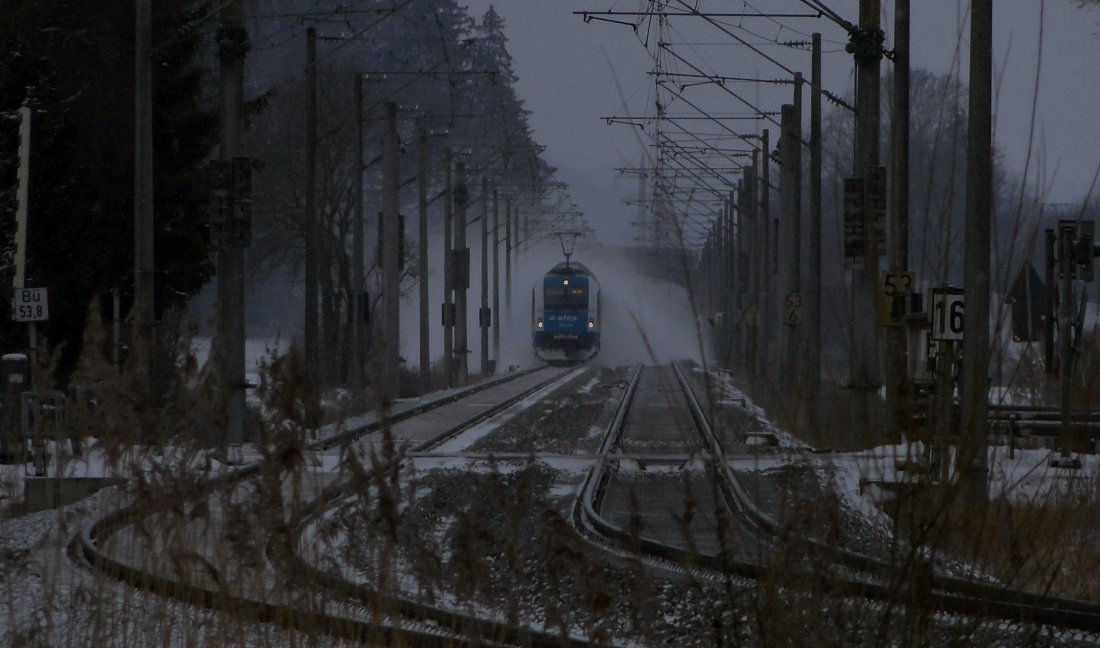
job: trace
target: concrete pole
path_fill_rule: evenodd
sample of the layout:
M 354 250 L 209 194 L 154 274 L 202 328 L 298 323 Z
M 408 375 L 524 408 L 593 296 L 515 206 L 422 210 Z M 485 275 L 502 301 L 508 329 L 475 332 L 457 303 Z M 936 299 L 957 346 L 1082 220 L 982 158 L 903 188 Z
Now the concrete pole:
M 494 373 L 499 370 L 500 362 L 500 252 L 498 198 L 498 191 L 493 189 L 493 216 L 491 241 L 492 245 L 492 262 L 493 266 L 492 287 L 493 298 L 492 303 L 492 344 L 493 348 L 492 355 L 492 367 Z
M 222 357 L 222 391 L 227 417 L 226 442 L 231 445 L 244 442 L 246 373 L 245 360 L 244 247 L 248 237 L 238 229 L 249 225 L 236 217 L 237 201 L 245 197 L 236 195 L 235 186 L 231 191 L 232 200 L 226 230 L 220 238 L 218 253 L 218 322 L 219 346 Z M 220 159 L 232 165 L 233 157 L 243 156 L 244 103 L 243 99 L 244 61 L 249 47 L 247 33 L 243 26 L 239 0 L 230 0 L 221 5 L 221 23 L 218 32 L 221 83 L 220 88 L 222 126 Z
M 811 429 L 820 430 L 822 419 L 820 411 L 822 338 L 821 333 L 822 298 L 822 251 L 821 247 L 822 225 L 822 64 L 821 34 L 815 32 L 812 36 L 812 55 L 811 68 L 812 82 L 810 128 L 810 185 L 807 264 L 805 295 L 805 336 L 806 344 L 805 363 L 807 412 Z
M 426 393 L 431 390 L 429 324 L 428 247 L 428 160 L 427 133 L 421 129 L 418 138 L 418 184 L 419 194 L 418 198 L 419 226 L 419 265 L 418 272 L 420 276 L 419 286 L 420 326 L 419 331 L 420 339 L 419 351 L 420 393 Z
M 361 74 L 357 73 L 354 78 L 354 90 L 356 106 L 356 115 L 355 172 L 353 184 L 354 198 L 354 216 L 352 238 L 351 280 L 352 284 L 351 353 L 349 376 L 353 397 L 357 402 L 362 398 L 365 380 L 364 369 L 364 327 L 363 316 L 365 312 L 364 294 L 365 290 L 364 255 L 364 215 L 365 211 L 363 179 L 364 165 L 363 79 Z
M 784 165 L 787 175 L 787 184 L 785 201 L 789 222 L 788 233 L 784 243 L 788 253 L 784 263 L 787 273 L 786 285 L 789 298 L 794 302 L 790 305 L 799 309 L 800 317 L 805 314 L 805 300 L 801 290 L 802 262 L 802 229 L 801 208 L 802 196 L 801 185 L 802 149 L 801 108 L 803 79 L 801 73 L 795 73 L 794 82 L 793 103 L 788 107 L 790 112 L 784 139 L 786 143 L 784 158 Z M 797 394 L 799 403 L 803 403 L 805 390 L 801 367 L 803 354 L 803 324 L 800 319 L 796 322 L 789 322 L 785 330 L 787 334 L 785 383 L 792 389 L 787 392 Z
M 309 426 L 319 425 L 320 407 L 320 396 L 318 334 L 318 291 L 319 269 L 316 203 L 317 112 L 316 41 L 316 31 L 311 26 L 307 31 L 307 64 L 306 68 L 308 94 L 306 124 L 306 176 L 304 234 L 305 241 L 304 270 L 305 275 L 303 345 Z
M 779 143 L 780 165 L 779 190 L 779 222 L 777 247 L 779 255 L 777 279 L 778 294 L 777 307 L 782 325 L 779 330 L 781 375 L 777 376 L 776 385 L 783 387 L 784 393 L 800 396 L 797 392 L 798 336 L 798 327 L 789 311 L 796 306 L 800 266 L 798 247 L 797 210 L 794 204 L 796 192 L 794 186 L 796 160 L 794 134 L 794 105 L 785 103 L 781 107 L 781 131 Z
M 742 167 L 742 178 L 738 182 L 736 188 L 736 208 L 739 215 L 737 241 L 738 270 L 744 270 L 745 276 L 742 292 L 742 326 L 739 336 L 740 351 L 745 357 L 746 368 L 750 377 L 754 379 L 758 376 L 760 357 L 756 342 L 756 330 L 761 322 L 759 286 L 759 277 L 761 270 L 758 242 L 761 240 L 757 215 L 752 209 L 745 197 L 746 179 L 754 166 Z M 754 162 L 757 160 L 759 151 L 754 151 L 752 155 Z
M 135 277 L 133 316 L 133 344 L 135 379 L 140 385 L 150 385 L 153 377 L 152 366 L 153 332 L 155 314 L 154 299 L 154 213 L 152 105 L 152 33 L 151 0 L 136 0 L 135 65 L 134 211 Z
M 456 290 L 455 335 L 454 351 L 457 364 L 457 385 L 466 385 L 469 379 L 468 352 L 467 292 L 469 285 L 469 250 L 467 244 L 467 220 L 468 190 L 466 186 L 465 162 L 458 162 L 456 166 L 455 203 L 458 210 L 455 222 L 455 245 L 454 254 L 458 255 L 460 261 L 456 262 L 456 269 L 461 265 L 462 276 L 457 278 Z
M 452 247 L 453 228 L 452 193 L 452 150 L 448 147 L 445 152 L 444 169 L 444 194 L 443 293 L 444 297 L 443 314 L 443 368 L 445 387 L 449 388 L 454 386 L 454 327 L 453 270 L 452 266 L 454 257 Z
M 738 250 L 739 238 L 742 234 L 741 229 L 740 213 L 736 209 L 736 204 L 734 200 L 734 191 L 730 189 L 727 200 L 726 255 L 727 275 L 732 278 L 731 284 L 734 290 L 729 294 L 726 309 L 731 352 L 734 353 L 732 365 L 743 368 L 744 355 L 739 346 L 739 330 L 734 326 L 744 326 L 740 319 L 743 310 L 744 302 L 743 294 L 746 278 L 740 274 L 741 269 L 738 263 Z
M 481 188 L 482 205 L 481 226 L 481 303 L 479 311 L 480 339 L 480 372 L 482 376 L 489 375 L 491 371 L 489 364 L 489 328 L 491 321 L 491 315 L 489 311 L 488 287 L 488 231 L 489 209 L 489 183 L 487 177 L 483 177 Z
M 749 284 L 748 276 L 742 276 L 742 269 L 748 266 L 740 262 L 747 220 L 737 207 L 735 190 L 730 190 L 727 200 L 727 216 L 728 220 L 726 250 L 727 254 L 728 274 L 732 279 L 732 290 L 727 311 L 731 335 L 732 364 L 740 368 L 751 366 L 751 363 L 746 363 L 744 340 L 744 332 L 747 327 L 744 318 L 746 303 L 746 289 Z
M 1054 308 L 1056 292 L 1052 289 L 1055 279 L 1055 254 L 1056 236 L 1054 230 L 1046 228 L 1044 240 L 1045 263 L 1044 272 L 1044 279 L 1046 290 L 1044 309 L 1045 316 L 1043 324 L 1043 342 L 1044 364 L 1045 371 L 1049 374 L 1054 374 Z M 1040 208 L 1040 222 L 1042 222 L 1042 208 Z
M 864 232 L 866 239 L 866 255 L 862 268 L 853 272 L 852 302 L 853 306 L 850 375 L 850 387 L 863 393 L 858 406 L 860 419 L 866 433 L 870 432 L 870 400 L 881 384 L 880 338 L 875 319 L 875 295 L 877 288 L 879 265 L 879 249 L 872 209 L 865 211 Z M 880 70 L 883 38 L 880 26 L 880 0 L 860 0 L 860 27 L 853 39 L 857 81 L 857 113 L 854 174 L 858 177 L 867 177 L 869 168 L 879 165 L 880 124 Z
M 751 311 L 751 316 L 747 322 L 744 340 L 746 353 L 749 357 L 750 373 L 754 379 L 760 378 L 765 370 L 766 358 L 762 330 L 768 319 L 765 311 L 767 306 L 764 288 L 764 277 L 768 263 L 766 223 L 760 211 L 760 203 L 756 194 L 760 151 L 752 151 L 753 164 L 742 169 L 742 177 L 738 185 L 738 206 L 743 218 L 745 236 L 743 241 L 742 254 L 749 276 L 747 305 Z
M 757 329 L 757 345 L 760 355 L 759 376 L 766 379 L 774 373 L 770 370 L 773 364 L 772 339 L 777 323 L 775 291 L 777 229 L 773 221 L 770 206 L 770 177 L 771 157 L 769 129 L 762 129 L 762 147 L 759 157 L 754 159 L 753 181 L 749 193 L 751 204 L 755 206 L 761 238 L 757 241 L 760 245 L 761 260 L 759 282 L 760 320 Z
M 1061 275 L 1058 290 L 1059 299 L 1058 332 L 1061 419 L 1062 427 L 1059 436 L 1060 454 L 1065 458 L 1071 457 L 1071 450 L 1077 450 L 1072 425 L 1072 392 L 1074 369 L 1074 355 L 1071 342 L 1071 329 L 1075 308 L 1072 284 L 1073 255 L 1073 239 L 1059 231 L 1058 246 L 1058 258 Z
M 715 315 L 726 312 L 726 297 L 732 285 L 725 273 L 724 243 L 726 210 L 724 203 L 719 206 L 713 226 L 713 236 L 710 241 L 710 261 L 713 291 L 711 297 L 710 309 Z M 715 337 L 718 356 L 718 365 L 725 368 L 728 364 L 726 360 L 728 356 L 724 331 L 724 322 L 719 322 L 716 316 L 715 323 Z
M 888 264 L 892 272 L 908 271 L 909 262 L 908 235 L 910 91 L 909 30 L 909 0 L 894 0 L 895 13 L 894 38 L 893 112 L 891 117 L 889 190 L 890 218 Z M 886 332 L 886 388 L 887 410 L 903 433 L 904 423 L 910 419 L 911 406 L 908 373 L 908 326 L 892 326 Z
M 400 306 L 400 238 L 398 193 L 399 189 L 399 161 L 397 123 L 397 103 L 385 102 L 385 130 L 383 140 L 383 190 L 381 291 L 382 305 L 382 345 L 383 361 L 382 394 L 387 403 L 391 403 L 400 395 L 400 332 L 399 328 Z
M 988 389 L 989 378 L 990 336 L 989 330 L 991 225 L 993 210 L 992 83 L 992 0 L 971 0 L 970 75 L 967 150 L 967 186 L 966 199 L 964 288 L 965 292 L 964 329 L 966 352 L 963 357 L 962 412 L 962 446 L 960 450 L 960 483 L 974 503 L 988 501 L 987 481 Z
M 795 72 L 794 79 L 790 140 L 789 145 L 792 163 L 791 168 L 791 188 L 792 194 L 790 201 L 792 224 L 792 240 L 787 243 L 793 252 L 790 273 L 792 281 L 792 292 L 796 294 L 800 311 L 800 321 L 794 328 L 791 338 L 792 348 L 788 349 L 790 356 L 790 379 L 798 391 L 800 406 L 804 403 L 805 386 L 802 371 L 804 348 L 804 323 L 801 318 L 805 315 L 805 297 L 802 292 L 803 257 L 802 184 L 803 139 L 802 134 L 802 120 L 803 112 L 802 101 L 804 80 L 801 73 Z M 804 413 L 799 412 L 800 419 Z

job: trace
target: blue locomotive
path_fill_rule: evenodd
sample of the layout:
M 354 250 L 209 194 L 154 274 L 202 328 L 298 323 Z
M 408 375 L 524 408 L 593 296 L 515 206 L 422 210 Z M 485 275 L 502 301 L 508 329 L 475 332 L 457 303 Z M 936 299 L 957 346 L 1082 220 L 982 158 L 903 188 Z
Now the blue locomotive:
M 566 261 L 558 264 L 537 281 L 533 289 L 532 308 L 532 330 L 534 350 L 537 356 L 553 365 L 567 365 L 579 363 L 594 357 L 600 349 L 600 287 L 594 275 L 582 264 L 568 261 L 568 256 Z

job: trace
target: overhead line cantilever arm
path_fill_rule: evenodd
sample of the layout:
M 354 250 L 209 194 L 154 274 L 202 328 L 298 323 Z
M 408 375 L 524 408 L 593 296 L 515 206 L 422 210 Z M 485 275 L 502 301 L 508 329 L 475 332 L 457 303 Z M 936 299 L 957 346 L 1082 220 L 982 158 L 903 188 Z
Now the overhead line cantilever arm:
M 766 112 L 761 110 L 731 90 L 724 83 L 717 83 L 718 87 L 746 105 L 762 117 L 779 126 L 779 123 L 770 117 L 773 113 Z M 667 43 L 659 43 L 659 46 L 680 61 L 692 68 L 703 78 L 719 79 L 726 78 L 707 74 L 701 69 L 671 49 Z M 824 88 L 820 88 L 822 93 L 829 101 L 854 113 L 856 109 L 839 97 Z M 686 74 L 664 72 L 663 74 L 669 76 L 691 76 Z M 783 80 L 775 80 L 774 83 L 793 84 L 793 79 L 789 81 Z M 812 81 L 802 81 L 814 87 Z M 729 80 L 738 80 L 729 76 Z
M 727 18 L 807 18 L 816 19 L 821 17 L 825 14 L 820 10 L 811 14 L 801 13 L 769 13 L 723 12 L 707 12 L 703 14 L 696 12 L 681 12 L 627 11 L 605 10 L 607 11 L 573 11 L 573 15 L 581 15 L 586 23 L 594 19 L 598 20 L 603 16 L 625 16 L 666 18 L 667 17 L 699 17 L 699 16 Z
M 698 163 L 698 167 L 689 167 L 675 157 L 670 157 L 664 161 L 666 164 L 673 163 L 679 168 L 688 174 L 700 184 L 719 195 L 723 195 L 722 190 L 712 186 L 708 181 L 698 175 L 698 171 L 705 170 L 716 179 L 720 182 L 732 188 L 736 186 L 734 182 L 713 170 L 703 161 L 690 152 L 682 149 L 673 149 L 678 155 L 682 155 Z
M 731 129 L 719 120 L 712 117 L 705 111 L 676 91 L 666 87 L 666 90 L 696 110 L 702 115 L 707 117 L 712 121 L 720 126 L 724 130 L 744 141 L 755 149 L 761 148 L 759 145 L 751 141 L 750 136 L 746 136 Z
M 717 86 L 728 94 L 744 104 L 752 110 L 777 126 L 782 126 L 774 118 L 767 116 L 766 112 L 761 109 L 731 90 L 722 83 Z M 705 75 L 704 71 L 674 51 L 664 43 L 659 43 L 658 47 L 664 50 L 683 63 L 687 65 L 699 73 Z M 705 112 L 696 108 L 701 113 L 707 114 Z M 657 83 L 661 83 L 660 78 Z M 681 97 L 682 95 L 674 93 Z
M 711 75 L 700 73 L 696 74 L 661 71 L 652 71 L 646 74 L 674 77 L 701 78 L 706 79 L 721 85 L 726 81 L 736 81 L 758 83 L 768 83 L 780 85 L 793 85 L 794 79 L 767 79 L 747 77 L 734 77 L 718 75 Z M 662 44 L 667 46 L 667 42 Z
M 694 139 L 704 145 L 708 145 L 708 143 L 696 134 L 688 130 L 674 119 L 670 118 L 664 118 L 681 131 Z M 734 158 L 716 149 L 716 150 L 720 156 L 729 162 L 734 165 L 738 164 Z M 760 147 L 753 146 L 753 150 Z
M 701 17 L 718 29 L 724 33 L 752 50 L 770 62 L 778 66 L 792 76 L 796 73 L 777 60 L 761 51 L 744 39 L 734 33 L 717 21 L 700 12 L 689 4 L 684 0 L 678 0 L 678 2 L 695 15 Z
M 844 29 L 849 33 L 857 29 L 856 25 L 844 19 L 838 14 L 826 6 L 819 0 L 798 0 L 802 3 L 820 12 L 825 16 Z
M 758 120 L 763 119 L 767 116 L 773 116 L 779 113 L 755 113 L 751 115 L 712 115 L 707 117 L 696 115 L 677 115 L 675 119 L 688 120 L 719 119 L 724 120 L 739 121 Z M 665 117 L 645 116 L 603 116 L 599 118 L 610 123 L 622 123 L 630 125 L 640 125 L 635 122 L 642 121 L 652 121 L 658 119 L 669 119 L 673 117 L 663 116 Z

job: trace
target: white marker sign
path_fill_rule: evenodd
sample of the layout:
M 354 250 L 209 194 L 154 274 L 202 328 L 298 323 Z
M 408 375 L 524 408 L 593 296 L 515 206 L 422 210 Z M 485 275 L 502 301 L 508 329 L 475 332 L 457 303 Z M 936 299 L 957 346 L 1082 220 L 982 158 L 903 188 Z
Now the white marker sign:
M 20 288 L 15 291 L 13 309 L 14 319 L 21 322 L 40 321 L 49 320 L 47 288 Z
M 933 310 L 932 319 L 931 339 L 935 341 L 957 341 L 963 339 L 964 327 L 964 297 L 962 289 L 933 288 L 932 293 Z

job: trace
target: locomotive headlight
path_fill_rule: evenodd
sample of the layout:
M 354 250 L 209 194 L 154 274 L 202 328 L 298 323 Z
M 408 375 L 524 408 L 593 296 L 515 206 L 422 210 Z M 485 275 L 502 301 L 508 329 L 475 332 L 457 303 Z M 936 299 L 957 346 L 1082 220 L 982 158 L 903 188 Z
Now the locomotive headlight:
M 566 286 L 570 285 L 569 284 L 569 280 L 568 279 L 564 279 L 563 281 L 563 285 Z
M 544 324 L 542 318 L 538 318 L 536 321 L 536 327 L 540 329 L 544 328 Z
M 590 319 L 588 321 L 588 327 L 589 329 L 593 329 L 595 325 L 594 320 Z

